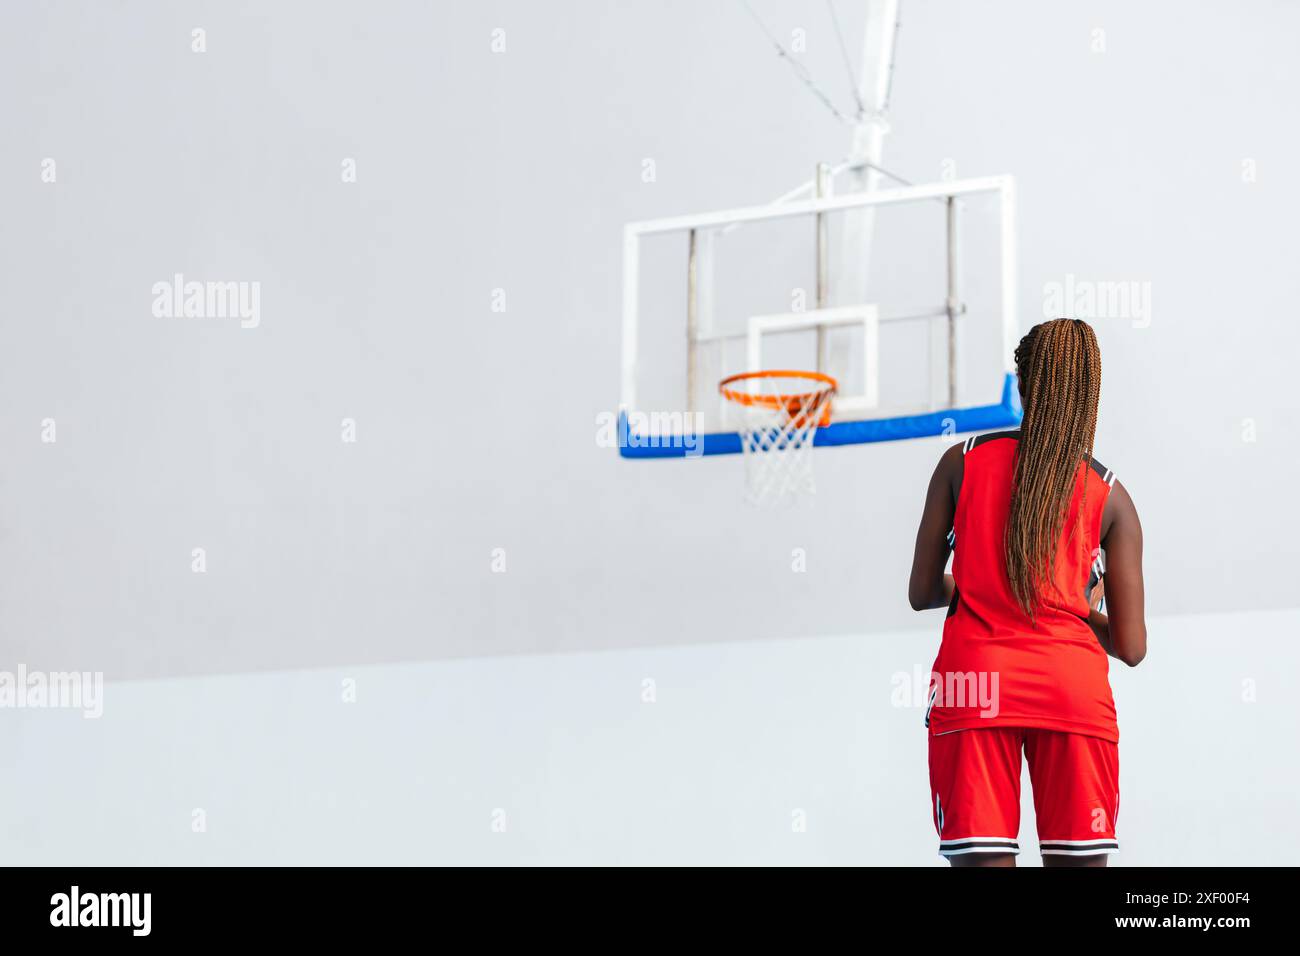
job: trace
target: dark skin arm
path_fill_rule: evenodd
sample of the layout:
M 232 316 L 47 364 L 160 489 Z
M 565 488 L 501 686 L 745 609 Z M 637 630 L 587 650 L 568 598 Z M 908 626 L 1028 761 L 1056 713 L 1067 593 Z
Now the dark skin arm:
M 1094 608 L 1089 613 L 1088 623 L 1101 646 L 1111 656 L 1133 667 L 1144 659 L 1146 652 L 1146 631 L 1144 613 L 1144 586 L 1142 570 L 1142 531 L 1136 509 L 1127 491 L 1120 482 L 1115 481 L 1102 516 L 1101 543 L 1105 556 L 1104 594 L 1108 613 L 1104 614 Z
M 962 446 L 958 443 L 948 450 L 940 459 L 930 480 L 920 525 L 918 529 L 908 590 L 910 606 L 915 610 L 948 607 L 953 597 L 953 578 L 944 573 L 951 551 L 947 543 L 947 534 L 952 529 L 956 503 L 960 490 L 963 463 Z

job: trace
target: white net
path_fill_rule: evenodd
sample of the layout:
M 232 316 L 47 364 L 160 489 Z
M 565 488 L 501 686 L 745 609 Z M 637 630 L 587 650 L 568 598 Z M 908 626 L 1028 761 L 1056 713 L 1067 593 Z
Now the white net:
M 789 503 L 815 493 L 812 452 L 817 428 L 829 422 L 830 401 L 835 392 L 835 380 L 814 373 L 780 372 L 737 376 L 724 380 L 721 387 L 724 420 L 737 429 L 740 438 L 745 468 L 745 499 L 759 507 L 771 507 Z

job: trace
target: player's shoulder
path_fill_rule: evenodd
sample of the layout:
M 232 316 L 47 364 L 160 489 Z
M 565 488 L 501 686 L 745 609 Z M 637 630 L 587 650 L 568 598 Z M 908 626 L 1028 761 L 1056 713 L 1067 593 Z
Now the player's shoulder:
M 1019 430 L 1009 430 L 972 435 L 952 445 L 942 454 L 936 467 L 936 475 L 949 479 L 953 483 L 954 492 L 958 491 L 965 472 L 967 459 L 978 449 L 1000 448 L 1009 452 L 1014 450 L 1015 444 L 1014 440 L 1019 438 Z M 974 457 L 980 457 L 989 453 L 981 449 Z
M 968 436 L 960 447 L 963 455 L 967 455 L 979 449 L 1012 451 L 1020 437 L 1020 429 L 1011 429 Z
M 1117 528 L 1126 529 L 1126 533 L 1135 533 L 1140 541 L 1141 525 L 1136 506 L 1127 489 L 1111 472 L 1106 484 L 1107 488 L 1102 518 L 1103 542 L 1110 537 L 1111 532 Z
M 981 449 L 1001 448 L 1012 452 L 1016 443 L 1005 439 L 1019 439 L 1019 430 L 1009 430 L 972 435 L 952 445 L 943 453 L 936 468 L 937 472 L 953 477 L 959 481 L 964 472 L 966 459 L 980 448 L 979 457 L 987 453 Z

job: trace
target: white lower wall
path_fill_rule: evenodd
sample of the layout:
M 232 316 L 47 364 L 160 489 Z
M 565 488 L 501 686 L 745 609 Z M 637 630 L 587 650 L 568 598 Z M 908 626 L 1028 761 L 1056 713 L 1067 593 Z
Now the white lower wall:
M 930 667 L 941 617 L 935 611 L 924 631 L 567 655 L 517 657 L 108 684 L 99 720 L 66 710 L 0 710 L 0 862 L 11 864 L 905 864 L 940 865 L 931 824 L 921 706 L 900 707 L 892 676 Z M 1122 807 L 1118 864 L 1283 864 L 1297 858 L 1297 740 L 1300 735 L 1300 610 L 1173 618 L 1151 622 L 1149 659 L 1138 670 L 1112 669 L 1121 723 Z M 1022 863 L 1038 863 L 1027 779 L 1021 833 Z M 356 703 L 342 703 L 342 681 L 356 680 Z M 206 833 L 191 828 L 196 807 L 206 814 Z M 806 813 L 806 832 L 793 832 L 795 811 Z M 643 701 L 645 680 L 653 680 L 654 702 Z M 1245 700 L 1245 681 L 1255 681 L 1255 701 Z

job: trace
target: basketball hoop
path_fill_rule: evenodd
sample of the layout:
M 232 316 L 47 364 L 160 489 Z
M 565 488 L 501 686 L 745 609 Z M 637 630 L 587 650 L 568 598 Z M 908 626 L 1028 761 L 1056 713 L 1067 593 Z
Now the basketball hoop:
M 746 499 L 757 506 L 773 505 L 815 491 L 811 454 L 817 428 L 830 424 L 832 399 L 839 385 L 833 377 L 817 372 L 782 370 L 768 370 L 731 375 L 720 382 L 724 420 L 734 421 L 741 441 L 746 473 Z

